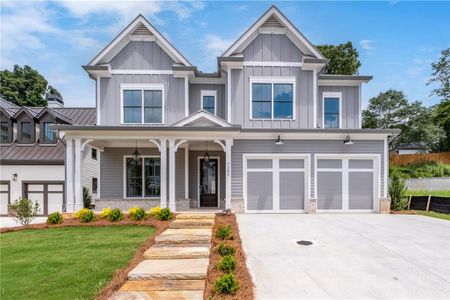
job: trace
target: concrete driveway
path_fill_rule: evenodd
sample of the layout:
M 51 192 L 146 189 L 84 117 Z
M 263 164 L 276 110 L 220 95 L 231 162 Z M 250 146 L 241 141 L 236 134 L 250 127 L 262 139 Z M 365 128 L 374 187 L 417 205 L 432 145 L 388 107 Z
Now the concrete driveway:
M 423 216 L 401 215 L 357 214 L 287 215 L 265 214 L 244 214 L 237 217 L 249 268 L 256 287 L 256 299 L 270 299 L 367 298 L 391 299 L 396 298 L 443 298 L 450 299 L 450 222 Z M 307 240 L 314 243 L 309 246 L 296 245 L 298 240 Z

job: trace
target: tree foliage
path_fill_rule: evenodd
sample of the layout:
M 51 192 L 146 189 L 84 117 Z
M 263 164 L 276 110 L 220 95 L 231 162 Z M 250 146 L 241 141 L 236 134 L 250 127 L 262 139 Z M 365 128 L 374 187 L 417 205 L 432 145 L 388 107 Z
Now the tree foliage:
M 443 100 L 443 101 L 434 107 L 434 112 L 433 117 L 434 123 L 441 127 L 445 133 L 445 137 L 439 144 L 437 150 L 442 151 L 450 151 L 450 99 Z
M 358 71 L 361 64 L 358 58 L 359 54 L 357 50 L 353 47 L 352 42 L 348 42 L 343 44 L 335 45 L 322 45 L 316 46 L 319 50 L 326 58 L 331 59 L 329 63 L 324 69 L 324 73 L 329 74 L 352 75 L 358 74 Z
M 36 70 L 27 65 L 23 66 L 23 67 L 14 64 L 13 71 L 6 70 L 0 71 L 0 93 L 5 99 L 14 103 L 20 106 L 47 106 L 47 101 L 45 97 L 47 93 L 59 96 L 62 96 L 57 89 L 49 85 L 46 79 Z
M 439 83 L 439 87 L 433 90 L 432 93 L 440 97 L 445 101 L 450 101 L 450 48 L 442 50 L 439 60 L 431 65 L 433 70 L 432 77 L 427 84 L 428 85 L 435 82 Z
M 434 122 L 434 110 L 431 108 L 424 107 L 420 101 L 409 103 L 403 92 L 391 89 L 376 96 L 370 99 L 367 109 L 363 111 L 363 128 L 394 128 L 401 129 L 400 135 L 391 142 L 391 150 L 402 144 L 419 143 L 423 144 L 432 150 L 437 150 L 441 142 L 445 136 L 443 128 Z

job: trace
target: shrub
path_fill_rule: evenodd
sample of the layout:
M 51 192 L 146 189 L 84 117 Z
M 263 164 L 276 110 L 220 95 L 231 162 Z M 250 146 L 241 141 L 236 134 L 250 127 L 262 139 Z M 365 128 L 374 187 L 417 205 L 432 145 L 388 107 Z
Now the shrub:
M 135 221 L 143 220 L 147 215 L 147 214 L 143 208 L 137 207 L 132 207 L 129 211 L 129 215 L 132 220 Z
M 107 219 L 110 213 L 111 213 L 111 209 L 109 208 L 104 208 L 100 214 L 99 217 L 102 219 Z
M 232 238 L 231 237 L 231 226 L 229 225 L 225 226 L 219 226 L 219 227 L 216 232 L 216 237 L 223 240 Z
M 235 252 L 235 248 L 231 245 L 222 243 L 217 247 L 217 251 L 220 256 L 222 256 L 233 255 Z
M 32 200 L 25 198 L 21 198 L 8 206 L 8 210 L 9 214 L 15 218 L 17 222 L 24 226 L 29 225 L 32 220 L 36 217 L 39 211 L 39 205 L 36 201 L 34 204 Z
M 213 289 L 214 293 L 227 294 L 233 294 L 238 290 L 239 286 L 239 284 L 237 280 L 233 274 L 226 274 L 217 279 L 214 283 L 214 285 Z
M 124 219 L 124 215 L 121 209 L 119 208 L 116 208 L 112 209 L 107 218 L 109 221 L 113 222 L 120 221 Z
M 90 208 L 92 199 L 90 193 L 89 189 L 85 187 L 83 187 L 83 207 L 86 208 Z
M 394 210 L 402 210 L 406 208 L 407 206 L 407 198 L 405 197 L 406 191 L 406 186 L 405 181 L 401 176 L 399 172 L 394 172 L 390 175 L 389 190 L 389 194 L 391 198 L 391 209 Z
M 170 210 L 169 208 L 164 208 L 160 210 L 160 211 L 156 216 L 157 219 L 160 220 L 165 221 L 169 220 L 173 218 L 173 214 Z
M 95 215 L 92 210 L 85 208 L 83 208 L 75 213 L 75 218 L 79 220 L 80 220 L 80 222 L 86 223 L 91 222 L 95 220 Z
M 232 255 L 227 255 L 222 258 L 218 265 L 219 270 L 223 271 L 227 273 L 233 273 L 236 267 L 236 260 L 234 256 Z
M 152 217 L 157 217 L 159 214 L 161 210 L 160 206 L 154 206 L 156 207 L 152 207 L 149 211 L 149 215 Z
M 49 215 L 47 219 L 47 224 L 59 224 L 63 222 L 63 216 L 58 212 L 54 212 Z

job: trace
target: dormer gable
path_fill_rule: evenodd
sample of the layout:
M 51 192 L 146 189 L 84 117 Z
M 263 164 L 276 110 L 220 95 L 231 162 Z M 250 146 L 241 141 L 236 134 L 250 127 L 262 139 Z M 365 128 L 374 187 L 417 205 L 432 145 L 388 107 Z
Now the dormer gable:
M 204 110 L 200 110 L 177 122 L 176 122 L 170 126 L 177 127 L 181 127 L 185 126 L 190 127 L 231 127 L 232 125 L 224 120 Z
M 14 117 L 17 122 L 17 139 L 18 143 L 25 144 L 30 144 L 35 143 L 36 139 L 35 116 L 36 116 L 35 112 L 25 107 L 21 107 L 17 112 Z
M 47 107 L 43 109 L 35 116 L 35 118 L 40 121 L 38 122 L 41 123 L 47 120 L 52 120 L 57 123 L 64 124 L 70 124 L 72 123 L 70 119 L 54 110 L 50 108 Z

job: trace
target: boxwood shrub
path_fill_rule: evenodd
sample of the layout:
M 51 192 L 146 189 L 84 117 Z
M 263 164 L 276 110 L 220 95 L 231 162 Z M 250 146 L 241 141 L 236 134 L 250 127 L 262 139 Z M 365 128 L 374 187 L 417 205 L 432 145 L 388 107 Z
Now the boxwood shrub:
M 233 255 L 235 253 L 235 249 L 232 245 L 223 243 L 222 243 L 216 248 L 217 252 L 220 256 Z
M 225 226 L 219 226 L 219 227 L 216 232 L 216 237 L 223 240 L 228 239 L 232 239 L 231 232 L 231 226 L 229 225 Z
M 144 219 L 147 217 L 147 213 L 146 213 L 145 209 L 138 207 L 133 207 L 129 210 L 129 214 L 130 218 L 134 221 L 139 221 Z
M 223 271 L 227 273 L 233 273 L 236 267 L 236 260 L 234 256 L 232 255 L 227 255 L 222 258 L 218 265 L 219 270 Z
M 233 294 L 238 290 L 239 286 L 239 284 L 237 280 L 233 274 L 225 274 L 217 279 L 214 283 L 214 285 L 213 289 L 214 293 L 227 294 Z
M 112 209 L 107 218 L 109 221 L 113 222 L 120 221 L 124 219 L 124 215 L 121 209 L 119 208 L 116 208 Z
M 47 219 L 47 224 L 59 224 L 63 222 L 63 217 L 60 212 L 54 212 L 49 215 Z
M 91 222 L 95 220 L 95 215 L 92 210 L 85 208 L 83 208 L 75 213 L 75 218 L 79 220 L 80 220 L 80 222 L 86 223 Z

